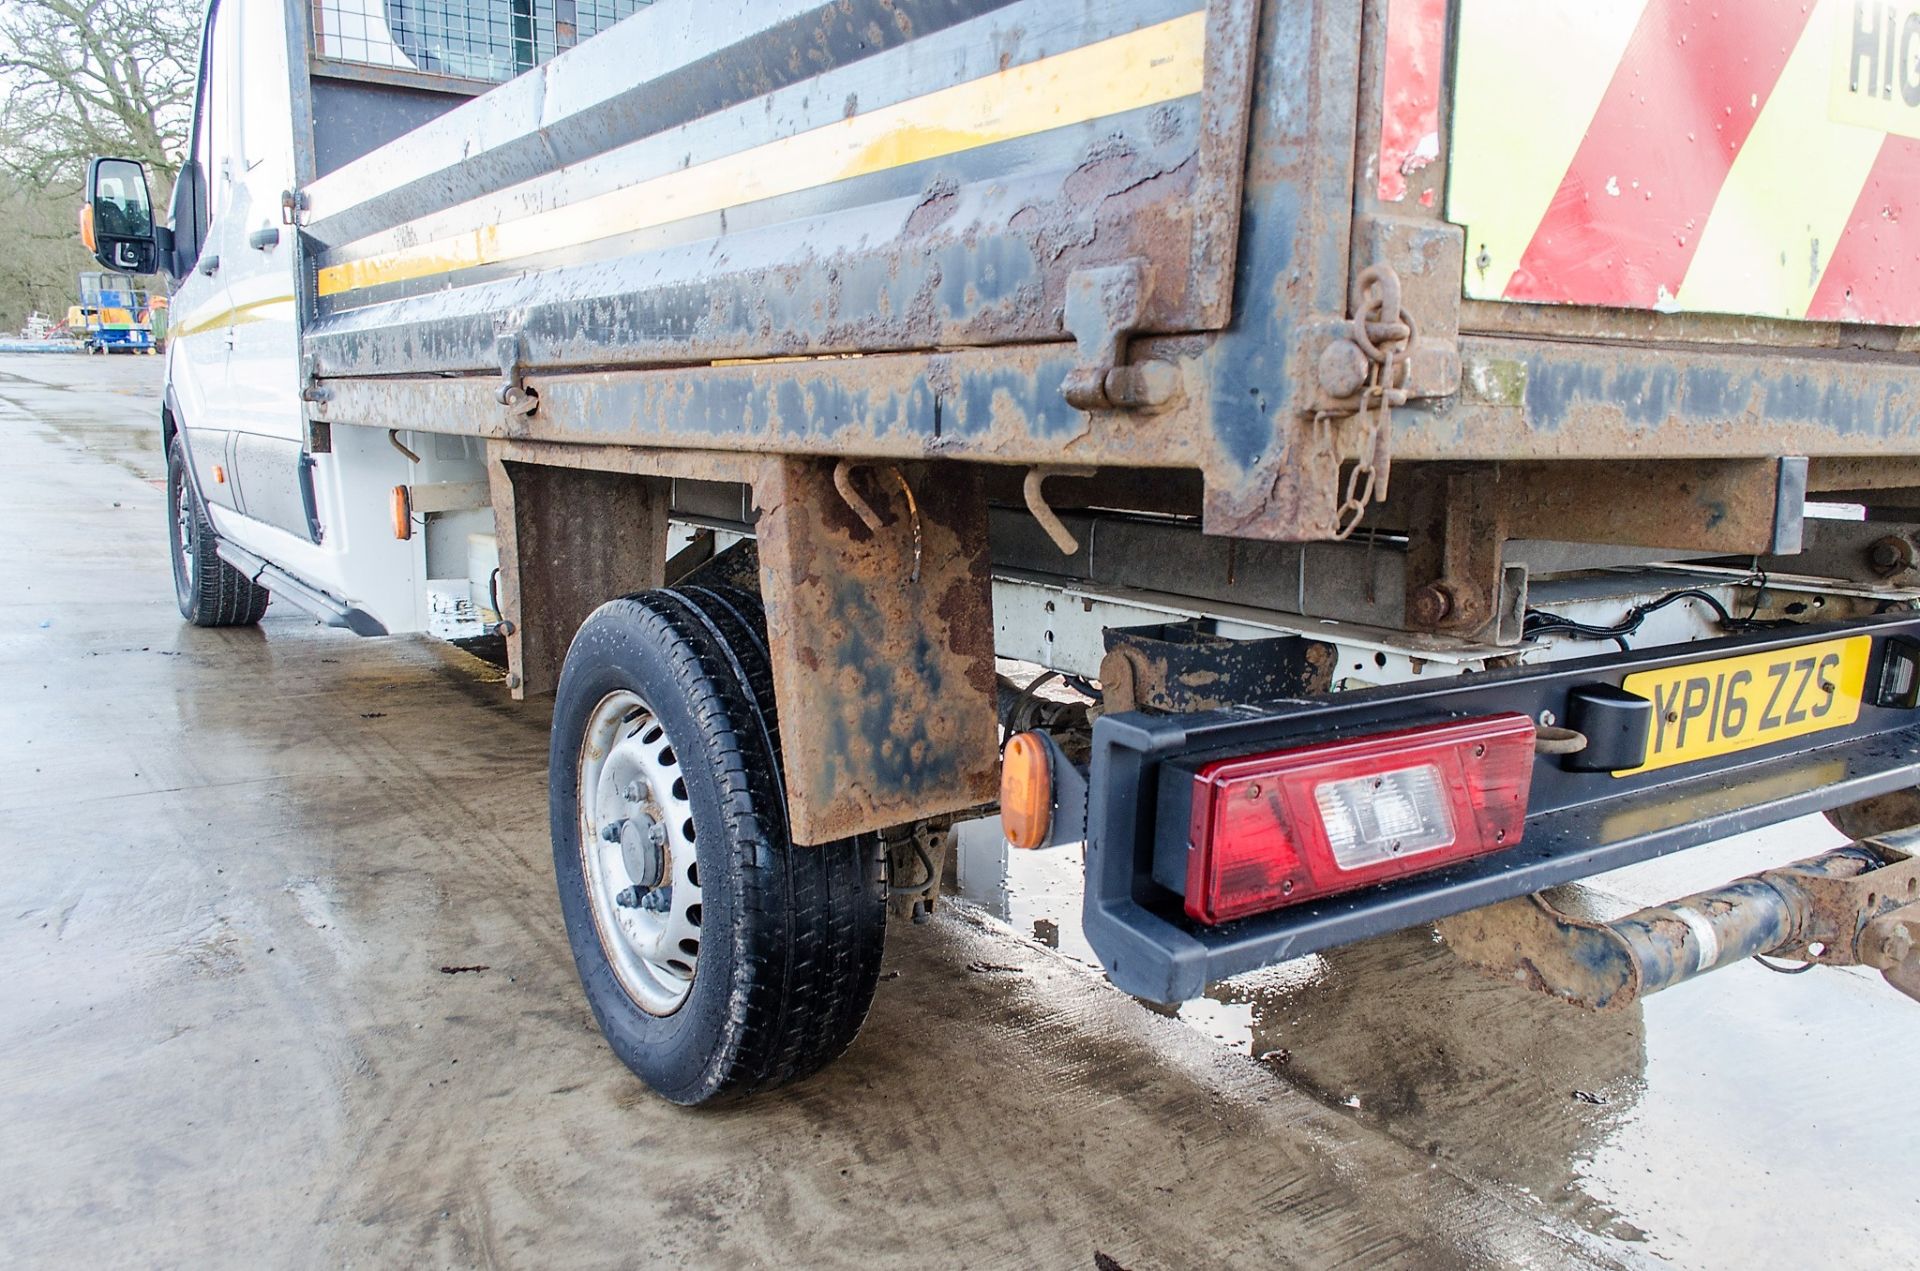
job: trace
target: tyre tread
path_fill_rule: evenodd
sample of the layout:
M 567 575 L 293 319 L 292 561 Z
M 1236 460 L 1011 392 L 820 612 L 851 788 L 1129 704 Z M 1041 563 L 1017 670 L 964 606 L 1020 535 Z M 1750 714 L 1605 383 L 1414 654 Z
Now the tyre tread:
M 762 609 L 756 596 L 730 587 L 699 586 L 634 594 L 613 602 L 638 638 L 666 655 L 674 689 L 698 721 L 721 789 L 721 815 L 740 876 L 736 918 L 729 935 L 734 973 L 723 1026 L 701 1078 L 684 1089 L 662 1089 L 668 1097 L 688 1103 L 755 1093 L 811 1075 L 846 1051 L 859 1031 L 877 986 L 885 923 L 884 895 L 878 885 L 877 842 L 855 838 L 813 847 L 789 842 L 782 757 Z M 556 737 L 554 763 L 571 762 Z
M 270 601 L 270 592 L 212 551 L 217 538 L 203 508 L 196 498 L 192 501 L 193 541 L 191 545 L 192 566 L 185 579 L 176 578 L 178 598 L 182 616 L 195 626 L 215 628 L 254 625 L 262 619 Z M 179 550 L 173 539 L 174 483 L 189 480 L 183 443 L 176 434 L 168 448 L 168 485 L 169 549 Z

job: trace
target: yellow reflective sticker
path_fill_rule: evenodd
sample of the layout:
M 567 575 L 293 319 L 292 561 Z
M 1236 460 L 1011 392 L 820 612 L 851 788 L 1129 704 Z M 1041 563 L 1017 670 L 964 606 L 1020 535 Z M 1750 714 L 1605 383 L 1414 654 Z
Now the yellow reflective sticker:
M 1712 213 L 1699 232 L 1698 251 L 1676 298 L 1687 311 L 1760 314 L 1796 320 L 1805 316 L 1813 304 L 1827 268 L 1845 235 L 1861 192 L 1884 146 L 1884 137 L 1829 119 L 1819 108 L 1829 71 L 1827 49 L 1821 39 L 1843 10 L 1852 12 L 1851 0 L 1821 0 L 1805 39 L 1795 48 L 1772 95 L 1779 106 L 1763 112 L 1735 160 Z

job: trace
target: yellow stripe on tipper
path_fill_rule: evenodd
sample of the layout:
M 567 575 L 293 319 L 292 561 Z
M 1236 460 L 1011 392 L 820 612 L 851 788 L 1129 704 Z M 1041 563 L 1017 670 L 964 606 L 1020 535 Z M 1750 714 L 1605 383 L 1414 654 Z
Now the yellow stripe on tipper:
M 1123 35 L 1117 36 L 547 211 L 418 244 L 369 254 L 318 270 L 317 291 L 323 296 L 503 262 L 643 230 L 648 228 L 1174 100 L 1201 92 L 1205 52 L 1205 13 L 1197 11 Z
M 1646 758 L 1639 767 L 1614 773 L 1623 776 L 1729 754 L 1852 724 L 1859 716 L 1873 638 L 1862 635 L 1641 672 L 1625 677 L 1623 689 L 1653 703 Z

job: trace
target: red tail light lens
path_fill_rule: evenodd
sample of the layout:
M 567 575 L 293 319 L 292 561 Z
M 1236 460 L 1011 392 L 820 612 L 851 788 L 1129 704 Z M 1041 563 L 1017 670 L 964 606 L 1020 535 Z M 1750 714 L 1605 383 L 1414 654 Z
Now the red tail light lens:
M 1202 768 L 1194 775 L 1185 910 L 1198 921 L 1213 924 L 1418 872 L 1520 843 L 1533 770 L 1535 731 L 1531 718 L 1510 714 L 1315 745 L 1291 751 L 1219 761 Z

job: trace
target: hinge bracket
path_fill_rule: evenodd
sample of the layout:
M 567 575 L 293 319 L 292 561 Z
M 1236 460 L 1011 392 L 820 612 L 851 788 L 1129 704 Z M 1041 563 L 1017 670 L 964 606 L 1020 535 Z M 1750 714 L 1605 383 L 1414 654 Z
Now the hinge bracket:
M 1135 258 L 1112 265 L 1075 270 L 1067 279 L 1063 318 L 1064 327 L 1076 340 L 1080 362 L 1067 376 L 1061 389 L 1068 403 L 1086 412 L 1122 410 L 1151 413 L 1164 409 L 1179 392 L 1179 371 L 1172 363 L 1154 358 L 1130 364 L 1126 361 L 1128 341 L 1142 325 L 1153 286 L 1152 268 L 1145 259 Z
M 314 356 L 308 352 L 300 358 L 300 401 L 315 408 L 304 412 L 305 450 L 310 454 L 332 453 L 331 424 L 320 416 L 325 412 L 326 404 L 332 396 L 332 390 L 320 380 Z
M 506 409 L 509 416 L 528 416 L 538 409 L 538 393 L 524 382 L 524 344 L 518 332 L 498 336 L 496 343 L 496 357 L 501 373 L 501 382 L 495 393 L 496 401 Z
M 332 397 L 331 390 L 321 381 L 314 358 L 309 354 L 301 358 L 301 385 L 300 398 L 303 402 L 322 405 Z

